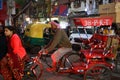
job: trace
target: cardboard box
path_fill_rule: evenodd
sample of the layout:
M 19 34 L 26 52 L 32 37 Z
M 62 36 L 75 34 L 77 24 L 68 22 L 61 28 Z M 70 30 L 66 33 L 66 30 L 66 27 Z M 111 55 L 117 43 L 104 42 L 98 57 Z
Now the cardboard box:
M 109 13 L 113 13 L 120 12 L 120 2 L 116 2 L 118 3 L 111 3 L 100 5 L 99 6 L 99 14 Z
M 113 22 L 118 23 L 120 23 L 120 12 L 116 12 L 118 13 L 111 13 L 107 14 L 103 13 L 105 14 L 100 14 L 101 17 L 105 17 L 108 16 L 113 18 Z

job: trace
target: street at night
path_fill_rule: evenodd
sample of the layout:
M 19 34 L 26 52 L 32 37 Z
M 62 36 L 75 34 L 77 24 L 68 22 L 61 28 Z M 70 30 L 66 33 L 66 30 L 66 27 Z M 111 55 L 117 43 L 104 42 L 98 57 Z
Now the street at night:
M 0 80 L 120 80 L 120 0 L 0 0 Z

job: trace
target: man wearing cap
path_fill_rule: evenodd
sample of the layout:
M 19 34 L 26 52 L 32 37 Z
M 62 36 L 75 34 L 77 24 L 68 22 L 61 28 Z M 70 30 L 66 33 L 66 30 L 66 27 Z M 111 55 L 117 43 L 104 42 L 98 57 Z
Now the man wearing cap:
M 48 71 L 55 71 L 56 69 L 56 65 L 60 58 L 65 54 L 72 51 L 72 47 L 68 37 L 65 31 L 61 29 L 60 28 L 59 22 L 57 20 L 53 20 L 55 21 L 50 22 L 51 26 L 51 28 L 54 34 L 53 37 L 52 41 L 50 41 L 50 43 L 42 50 L 44 50 L 46 54 L 50 52 L 56 48 L 58 49 L 51 55 L 52 63 L 52 68 L 47 68 Z

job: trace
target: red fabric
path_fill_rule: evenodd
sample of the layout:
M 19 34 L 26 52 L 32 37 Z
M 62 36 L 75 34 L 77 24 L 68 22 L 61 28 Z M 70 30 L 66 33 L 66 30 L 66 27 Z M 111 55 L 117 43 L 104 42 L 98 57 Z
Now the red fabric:
M 17 54 L 22 60 L 23 58 L 26 54 L 26 52 L 22 44 L 21 40 L 17 34 L 13 34 L 13 35 L 9 41 L 8 48 L 8 53 L 11 54 Z
M 4 80 L 12 80 L 12 74 L 8 66 L 8 61 L 6 57 L 4 57 L 0 62 L 0 74 L 3 76 Z
M 4 79 L 5 80 L 13 80 L 13 76 L 15 80 L 22 80 L 23 71 L 24 69 L 24 65 L 22 61 L 16 56 L 18 55 L 12 55 L 12 56 L 8 54 L 6 54 L 8 55 L 4 57 L 0 62 L 0 75 L 1 73 Z
M 8 61 L 8 65 L 10 69 L 10 73 L 11 71 L 13 76 L 11 76 L 15 78 L 15 80 L 22 80 L 22 76 L 24 73 L 24 63 L 17 55 L 13 54 L 12 55 L 8 54 L 7 57 Z
M 68 7 L 65 5 L 61 5 L 57 6 L 54 6 L 52 12 L 53 15 L 58 15 L 65 16 L 68 12 L 67 13 Z
M 60 5 L 59 15 L 61 15 L 67 8 L 67 6 L 65 5 Z
M 26 56 L 26 52 L 23 46 L 22 47 L 22 43 L 21 40 L 17 34 L 13 34 L 11 38 L 8 38 L 8 52 L 7 57 L 8 61 L 7 62 L 10 69 L 10 72 L 12 72 L 13 76 L 16 80 L 21 80 L 22 78 L 21 74 L 22 76 L 23 74 L 24 66 L 24 62 L 21 60 Z

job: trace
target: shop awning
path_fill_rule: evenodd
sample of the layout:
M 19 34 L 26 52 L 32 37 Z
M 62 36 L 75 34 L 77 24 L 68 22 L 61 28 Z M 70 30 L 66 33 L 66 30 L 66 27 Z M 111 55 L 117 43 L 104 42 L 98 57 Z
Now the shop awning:
M 78 25 L 85 26 L 101 26 L 108 25 L 106 26 L 112 25 L 112 21 L 113 21 L 112 17 L 97 17 L 93 18 L 94 17 L 90 18 L 75 18 L 73 19 L 76 26 L 80 26 Z
M 68 7 L 65 5 L 61 5 L 59 6 L 55 6 L 53 10 L 53 15 L 56 16 L 67 16 L 68 11 Z

